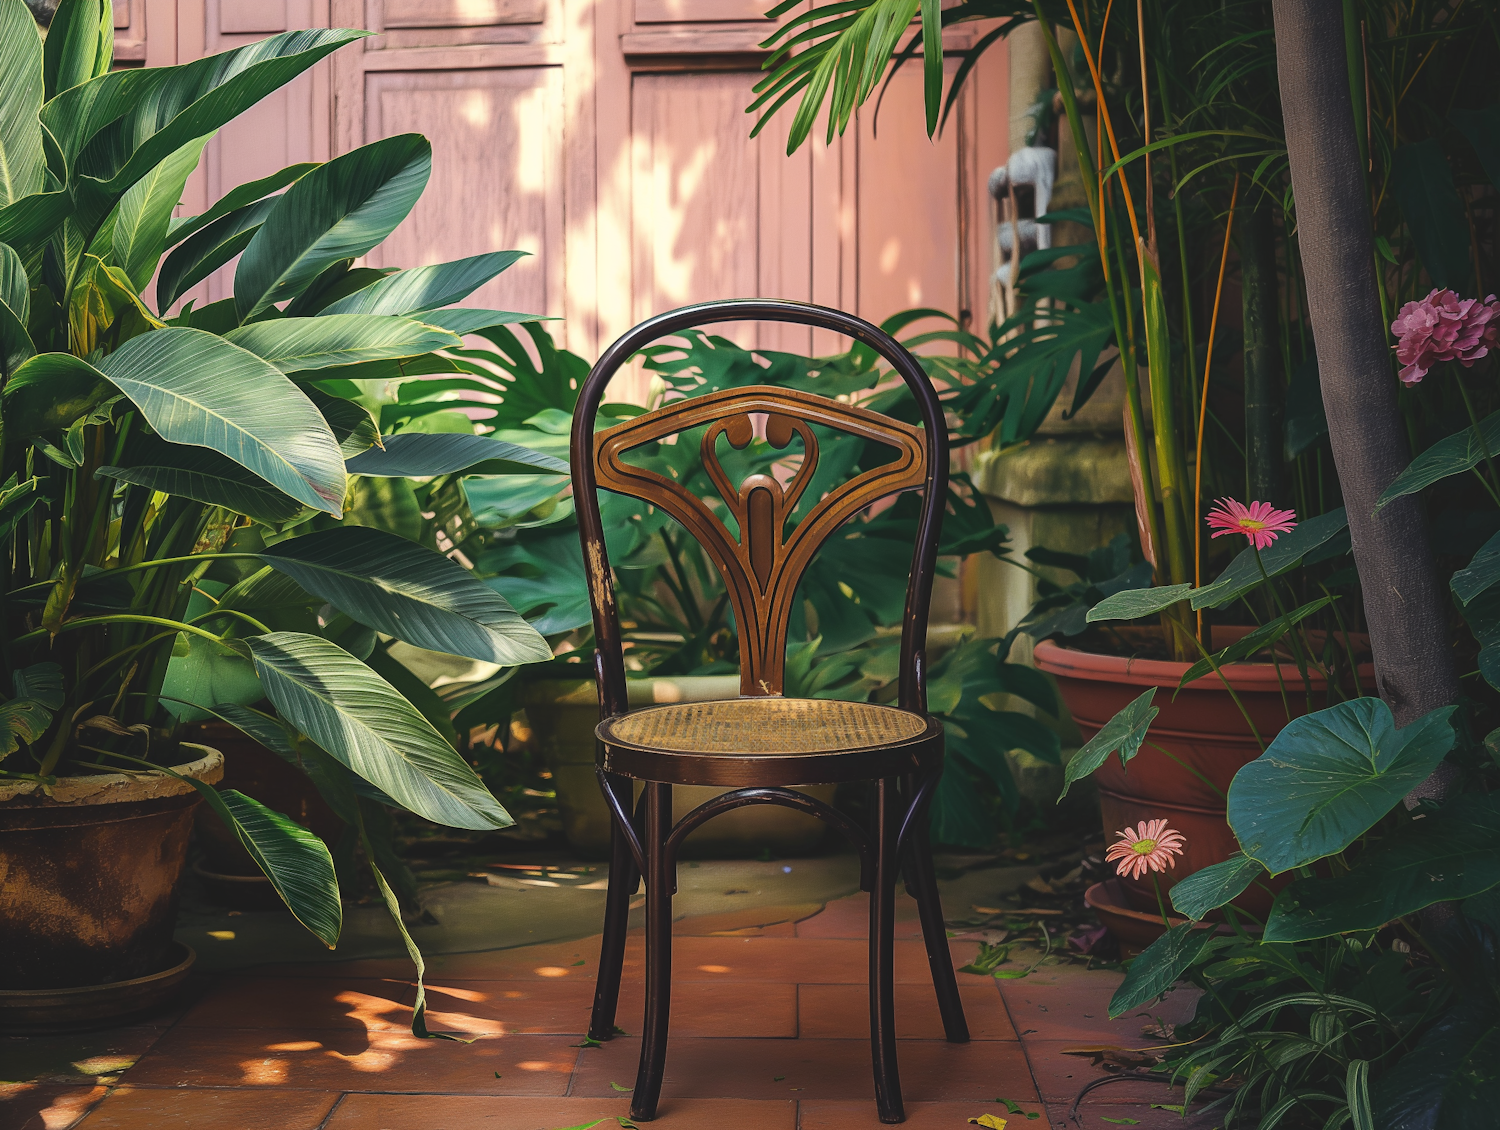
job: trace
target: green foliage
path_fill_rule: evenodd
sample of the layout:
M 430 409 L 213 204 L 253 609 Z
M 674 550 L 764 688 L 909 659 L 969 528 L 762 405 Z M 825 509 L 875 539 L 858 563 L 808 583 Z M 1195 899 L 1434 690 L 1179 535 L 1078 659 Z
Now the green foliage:
M 1066 766 L 1063 791 L 1059 797 L 1060 801 L 1076 781 L 1090 775 L 1103 765 L 1110 755 L 1118 751 L 1123 767 L 1137 754 L 1147 735 L 1150 725 L 1161 710 L 1151 703 L 1159 688 L 1150 687 L 1110 719 L 1098 733 L 1081 747 Z
M 104 0 L 63 0 L 44 45 L 22 0 L 0 0 L 0 500 L 1 669 L 15 693 L 0 700 L 0 774 L 48 782 L 80 765 L 151 766 L 176 755 L 182 723 L 216 716 L 235 723 L 304 770 L 345 822 L 367 828 L 368 861 L 399 880 L 405 870 L 390 847 L 388 806 L 400 805 L 436 821 L 492 830 L 512 821 L 458 754 L 445 703 L 376 641 L 376 627 L 401 640 L 506 666 L 551 658 L 550 648 L 498 593 L 438 550 L 440 529 L 458 536 L 467 521 L 455 472 L 487 476 L 562 467 L 555 457 L 471 434 L 385 451 L 373 412 L 407 375 L 460 372 L 461 334 L 529 318 L 501 311 L 431 309 L 464 298 L 519 258 L 520 252 L 495 252 L 397 274 L 351 266 L 407 216 L 428 179 L 431 147 L 416 134 L 386 139 L 322 164 L 301 164 L 232 191 L 197 217 L 172 219 L 184 186 L 217 128 L 363 32 L 320 29 L 287 33 L 179 67 L 112 69 L 113 10 Z M 337 943 L 339 891 L 329 850 L 312 834 L 246 796 L 193 782 L 260 865 L 292 911 L 326 945 Z M 171 314 L 180 294 L 238 254 L 235 298 Z M 156 312 L 139 292 L 158 273 Z M 372 450 L 368 476 L 344 462 Z M 269 697 L 279 718 L 251 708 Z
M 1379 699 L 1357 699 L 1292 720 L 1275 738 L 1262 756 L 1236 773 L 1228 795 L 1228 820 L 1246 854 L 1258 860 L 1273 874 L 1302 867 L 1345 849 L 1392 810 L 1411 789 L 1425 781 L 1453 746 L 1452 707 L 1436 710 L 1403 729 L 1396 729 L 1389 707 Z

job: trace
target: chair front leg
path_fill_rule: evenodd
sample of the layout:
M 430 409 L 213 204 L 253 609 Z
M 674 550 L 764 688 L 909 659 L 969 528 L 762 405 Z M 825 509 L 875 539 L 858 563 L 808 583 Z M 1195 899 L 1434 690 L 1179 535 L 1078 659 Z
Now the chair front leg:
M 968 1042 L 970 1038 L 956 981 L 932 858 L 926 811 L 913 779 L 908 779 L 909 791 L 914 803 L 920 803 L 923 810 L 915 813 L 905 852 L 907 889 L 917 902 L 930 970 L 947 1040 L 958 1043 Z
M 639 884 L 640 875 L 632 853 L 628 834 L 612 813 L 611 826 L 611 858 L 599 968 L 589 1030 L 590 1038 L 601 1041 L 611 1039 L 615 1033 L 616 1014 L 628 928 L 630 902 Z M 627 778 L 601 774 L 600 787 L 612 791 L 619 802 L 619 811 L 630 812 L 631 782 Z
M 630 1111 L 633 1121 L 654 1121 L 663 1080 L 669 1022 L 671 983 L 672 893 L 675 885 L 674 864 L 666 843 L 672 828 L 672 785 L 651 782 L 645 785 L 646 923 L 646 1001 L 639 1068 Z
M 894 997 L 893 978 L 895 885 L 899 865 L 897 836 L 901 813 L 895 779 L 884 779 L 877 782 L 872 847 L 875 859 L 874 880 L 870 894 L 869 953 L 869 985 L 872 1059 L 878 1115 L 883 1123 L 901 1123 L 905 1119 L 899 1079 L 894 1021 Z

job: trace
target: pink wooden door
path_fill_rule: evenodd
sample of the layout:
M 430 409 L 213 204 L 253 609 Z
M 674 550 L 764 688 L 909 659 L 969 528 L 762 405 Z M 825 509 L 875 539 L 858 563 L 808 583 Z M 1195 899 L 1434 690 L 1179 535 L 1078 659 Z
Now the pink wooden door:
M 839 306 L 877 321 L 913 305 L 970 313 L 970 324 L 983 328 L 991 226 L 983 180 L 1005 158 L 1008 124 L 1003 51 L 990 52 L 937 142 L 925 138 L 916 65 L 897 74 L 875 127 L 873 105 L 830 147 L 818 137 L 789 158 L 784 152 L 788 114 L 751 140 L 749 104 L 765 35 L 764 0 L 117 0 L 121 40 L 139 31 L 153 63 L 183 61 L 286 29 L 313 26 L 362 26 L 378 34 L 344 49 L 222 131 L 189 188 L 183 212 L 197 211 L 235 185 L 300 160 L 322 160 L 383 136 L 417 130 L 433 141 L 434 171 L 427 194 L 407 221 L 369 259 L 376 265 L 416 265 L 512 247 L 531 254 L 476 295 L 477 302 L 561 317 L 551 328 L 568 347 L 590 358 L 642 317 L 691 302 L 724 297 L 775 296 Z M 782 326 L 736 332 L 747 345 L 824 352 L 842 345 Z M 196 289 L 199 302 L 229 294 L 232 265 Z M 962 27 L 949 32 L 957 43 L 978 33 Z

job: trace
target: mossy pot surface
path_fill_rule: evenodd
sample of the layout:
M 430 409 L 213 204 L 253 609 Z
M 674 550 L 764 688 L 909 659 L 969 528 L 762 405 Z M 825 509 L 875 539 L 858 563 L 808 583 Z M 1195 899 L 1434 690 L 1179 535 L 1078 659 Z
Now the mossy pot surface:
M 0 784 L 0 954 L 0 993 L 98 989 L 104 1001 L 111 986 L 164 974 L 184 960 L 173 940 L 179 886 L 199 795 L 191 784 L 158 771 L 61 778 L 47 791 L 34 782 Z M 197 757 L 173 767 L 176 773 L 212 784 L 223 776 L 223 757 L 216 749 L 184 743 L 180 749 Z

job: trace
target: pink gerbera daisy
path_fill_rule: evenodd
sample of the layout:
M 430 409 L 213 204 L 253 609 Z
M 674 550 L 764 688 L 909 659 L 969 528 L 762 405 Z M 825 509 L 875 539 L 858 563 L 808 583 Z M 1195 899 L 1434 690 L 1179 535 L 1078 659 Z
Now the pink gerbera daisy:
M 1147 822 L 1142 820 L 1135 829 L 1127 828 L 1116 833 L 1119 841 L 1111 846 L 1106 854 L 1106 861 L 1118 861 L 1117 872 L 1120 876 L 1137 879 L 1147 871 L 1162 872 L 1175 867 L 1175 857 L 1182 854 L 1184 840 L 1181 834 L 1169 828 L 1165 818 Z
M 1268 502 L 1253 501 L 1247 506 L 1233 499 L 1222 498 L 1205 518 L 1214 538 L 1235 533 L 1243 534 L 1257 550 L 1269 547 L 1280 533 L 1292 530 L 1295 525 L 1295 512 L 1290 510 L 1277 510 Z

